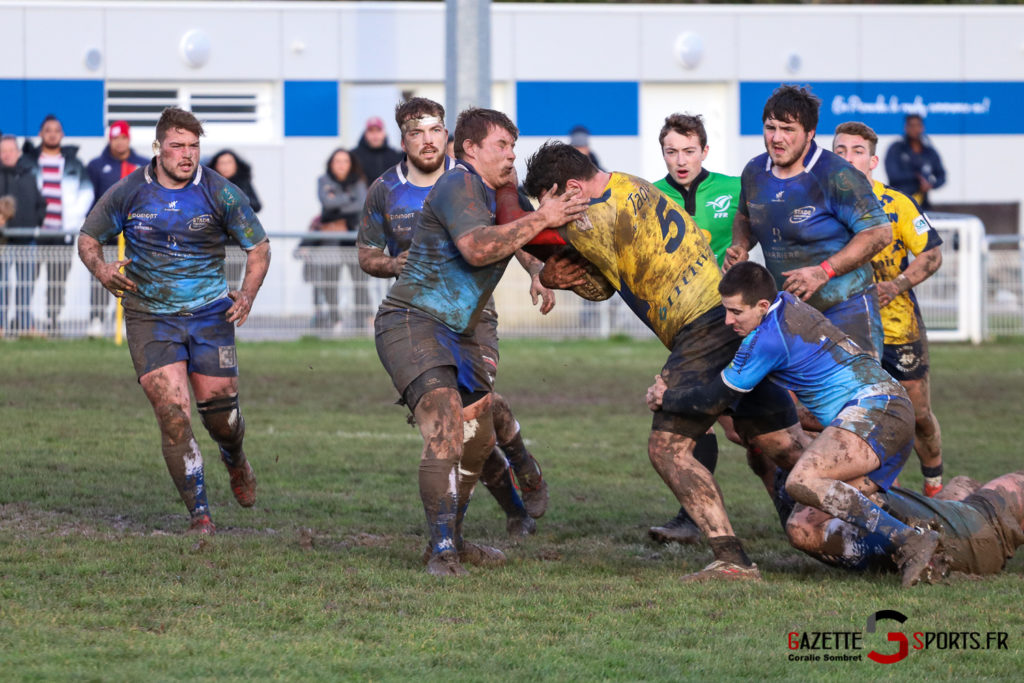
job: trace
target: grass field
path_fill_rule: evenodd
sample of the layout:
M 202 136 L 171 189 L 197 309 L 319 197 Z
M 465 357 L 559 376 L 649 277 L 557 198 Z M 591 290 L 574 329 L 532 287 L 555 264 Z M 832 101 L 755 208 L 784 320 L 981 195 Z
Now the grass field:
M 247 422 L 247 451 L 261 483 L 256 508 L 236 507 L 212 443 L 201 429 L 211 506 L 220 533 L 205 544 L 183 533 L 186 513 L 163 466 L 156 423 L 132 373 L 127 351 L 106 342 L 20 341 L 0 344 L 0 680 L 339 679 L 515 680 L 1020 679 L 1024 663 L 1024 562 L 1017 556 L 999 577 L 901 590 L 896 576 L 848 574 L 825 567 L 787 548 L 773 508 L 736 447 L 724 446 L 718 473 L 733 524 L 766 577 L 763 584 L 691 586 L 677 580 L 711 560 L 708 547 L 660 547 L 646 540 L 646 528 L 673 515 L 677 505 L 647 461 L 645 446 L 650 419 L 641 396 L 667 354 L 657 343 L 616 340 L 601 342 L 504 342 L 499 389 L 509 398 L 551 486 L 551 505 L 535 536 L 513 545 L 504 536 L 504 520 L 484 489 L 479 490 L 467 520 L 467 537 L 501 546 L 511 558 L 507 567 L 443 582 L 425 574 L 419 564 L 425 529 L 414 476 L 421 441 L 406 421 L 369 341 L 247 344 L 240 348 L 242 406 Z M 946 475 L 968 474 L 982 481 L 1021 467 L 1024 344 L 1004 343 L 980 347 L 944 346 L 933 348 L 933 396 L 945 439 Z M 911 649 L 907 659 L 890 666 L 867 661 L 867 652 L 895 653 L 889 632 L 980 632 L 1007 632 L 1008 650 Z M 859 633 L 861 648 L 793 652 L 786 646 L 788 632 Z M 906 614 L 906 624 L 879 621 L 878 633 L 865 633 L 867 617 L 885 608 Z M 793 655 L 858 655 L 862 661 L 790 661 Z M 922 478 L 912 458 L 902 482 L 917 489 Z

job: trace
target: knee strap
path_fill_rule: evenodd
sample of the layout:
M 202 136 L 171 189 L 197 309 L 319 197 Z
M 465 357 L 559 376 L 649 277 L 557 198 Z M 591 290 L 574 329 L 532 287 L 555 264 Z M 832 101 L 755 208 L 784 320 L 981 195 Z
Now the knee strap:
M 240 412 L 238 398 L 238 394 L 197 403 L 197 408 L 203 424 L 212 438 L 220 445 L 226 448 L 237 447 L 244 435 L 245 424 Z

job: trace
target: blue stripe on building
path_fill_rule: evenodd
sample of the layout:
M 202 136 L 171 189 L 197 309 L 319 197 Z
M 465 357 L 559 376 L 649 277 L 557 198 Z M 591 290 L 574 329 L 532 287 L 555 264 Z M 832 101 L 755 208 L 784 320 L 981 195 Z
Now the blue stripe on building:
M 22 136 L 33 136 L 37 134 L 43 119 L 50 113 L 60 118 L 66 136 L 101 136 L 105 135 L 104 116 L 105 84 L 101 80 L 35 79 L 0 79 L 0 130 L 6 133 Z
M 284 133 L 286 137 L 310 136 L 337 137 L 339 130 L 339 85 L 337 81 L 284 81 Z
M 592 135 L 634 136 L 639 134 L 639 83 L 634 81 L 590 82 L 547 81 L 520 81 L 516 85 L 517 123 L 522 136 L 566 136 L 574 126 L 581 125 L 586 126 Z
M 838 123 L 854 120 L 864 122 L 881 135 L 903 134 L 903 118 L 912 112 L 924 117 L 927 132 L 931 134 L 991 135 L 1024 134 L 1024 117 L 1019 116 L 1019 103 L 1024 100 L 1024 82 L 945 82 L 821 81 L 810 83 L 811 91 L 822 100 L 818 129 L 820 135 L 830 135 Z M 763 105 L 780 82 L 740 82 L 740 135 L 761 135 Z

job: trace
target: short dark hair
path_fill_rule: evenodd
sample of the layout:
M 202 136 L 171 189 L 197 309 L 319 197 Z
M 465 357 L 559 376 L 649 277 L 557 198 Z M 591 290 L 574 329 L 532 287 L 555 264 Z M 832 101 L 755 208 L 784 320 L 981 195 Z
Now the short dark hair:
M 743 303 L 748 306 L 752 306 L 762 299 L 772 302 L 778 294 L 777 286 L 772 275 L 764 266 L 752 261 L 743 261 L 731 267 L 723 276 L 718 287 L 719 294 L 723 296 L 733 296 L 741 293 Z
M 54 114 L 50 113 L 45 116 L 40 125 L 40 131 L 45 125 L 45 124 L 51 121 L 55 121 L 62 126 L 62 124 L 58 117 Z
M 455 153 L 456 159 L 462 159 L 464 154 L 464 141 L 469 140 L 479 146 L 490 133 L 492 128 L 500 128 L 509 132 L 514 141 L 518 139 L 519 130 L 507 115 L 499 111 L 491 109 L 471 107 L 461 112 L 458 117 L 454 135 Z
M 395 120 L 400 130 L 403 124 L 410 119 L 419 118 L 425 116 L 436 116 L 444 123 L 445 111 L 443 106 L 435 101 L 421 97 L 413 97 L 395 106 Z
M 156 126 L 156 140 L 162 143 L 165 138 L 168 131 L 172 129 L 182 129 L 192 133 L 199 137 L 204 135 L 203 126 L 193 113 L 177 107 L 168 107 L 163 110 Z
M 834 132 L 834 137 L 842 134 L 858 136 L 866 140 L 869 144 L 869 151 L 872 156 L 875 155 L 878 141 L 878 137 L 874 130 L 862 122 L 854 121 L 839 123 Z
M 707 145 L 707 134 L 701 116 L 681 113 L 673 113 L 666 118 L 659 135 L 659 145 L 664 146 L 664 138 L 671 132 L 675 132 L 683 136 L 694 135 L 698 137 L 702 151 Z
M 805 131 L 812 132 L 816 130 L 821 100 L 810 92 L 809 86 L 798 87 L 784 84 L 777 88 L 765 103 L 762 118 L 762 122 L 766 121 L 771 118 L 781 121 L 801 123 Z
M 544 191 L 557 184 L 559 194 L 565 191 L 567 181 L 571 179 L 588 180 L 592 178 L 598 173 L 598 169 L 591 159 L 571 145 L 557 140 L 550 140 L 542 145 L 527 161 L 527 174 L 524 183 L 524 188 L 528 194 L 537 197 Z

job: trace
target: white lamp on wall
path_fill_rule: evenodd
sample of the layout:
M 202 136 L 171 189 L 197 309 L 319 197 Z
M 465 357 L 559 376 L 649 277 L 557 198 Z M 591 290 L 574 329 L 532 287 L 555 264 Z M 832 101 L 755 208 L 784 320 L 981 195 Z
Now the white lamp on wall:
M 211 46 L 209 38 L 203 30 L 193 29 L 186 32 L 182 37 L 179 47 L 180 53 L 182 58 L 187 65 L 193 68 L 199 68 L 205 65 L 209 59 Z
M 676 37 L 673 49 L 676 59 L 686 69 L 691 70 L 697 67 L 702 59 L 704 50 L 704 45 L 703 40 L 698 34 L 691 32 L 685 32 Z
M 794 52 L 787 55 L 785 63 L 785 67 L 788 72 L 792 74 L 798 73 L 802 67 L 802 56 L 798 53 Z
M 89 71 L 95 71 L 99 69 L 102 64 L 102 52 L 97 48 L 93 47 L 86 51 L 84 59 L 84 64 Z

